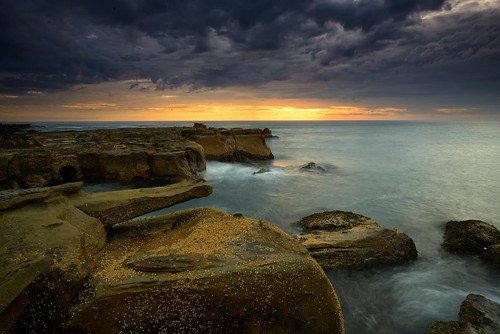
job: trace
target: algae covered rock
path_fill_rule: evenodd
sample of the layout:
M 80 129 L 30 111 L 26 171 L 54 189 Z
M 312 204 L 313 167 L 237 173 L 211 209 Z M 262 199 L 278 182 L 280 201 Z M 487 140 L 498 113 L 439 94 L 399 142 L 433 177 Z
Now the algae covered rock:
M 408 235 L 397 229 L 388 229 L 380 227 L 374 220 L 356 213 L 340 211 L 326 211 L 328 212 L 317 213 L 301 219 L 298 223 L 305 231 L 297 237 L 313 257 L 323 268 L 361 268 L 410 262 L 417 258 L 417 251 L 414 242 Z
M 114 227 L 108 244 L 100 257 L 98 267 L 72 307 L 69 318 L 65 325 L 65 332 L 104 332 L 108 333 L 129 332 L 248 333 L 257 332 L 294 333 L 343 333 L 343 318 L 336 295 L 328 279 L 316 262 L 309 256 L 306 249 L 275 226 L 262 221 L 232 216 L 217 209 L 192 209 Z
M 480 255 L 480 259 L 487 263 L 500 268 L 500 231 L 494 226 L 479 220 L 466 220 L 464 221 L 450 221 L 446 223 L 444 239 L 442 246 L 449 252 L 463 254 L 475 254 Z
M 481 254 L 488 250 L 488 248 L 496 244 L 500 244 L 500 231 L 491 225 L 479 220 L 466 220 L 464 221 L 450 221 L 446 223 L 443 246 L 447 250 L 454 253 L 473 254 Z

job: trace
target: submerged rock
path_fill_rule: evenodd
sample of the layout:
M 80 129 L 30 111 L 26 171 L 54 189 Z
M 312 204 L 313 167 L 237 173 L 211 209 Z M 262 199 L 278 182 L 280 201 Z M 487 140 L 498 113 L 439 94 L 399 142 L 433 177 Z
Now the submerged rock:
M 300 220 L 298 224 L 306 230 L 298 236 L 302 244 L 306 247 L 313 258 L 324 268 L 362 268 L 374 266 L 396 264 L 409 262 L 417 258 L 417 252 L 414 242 L 408 235 L 397 229 L 386 229 L 381 227 L 373 220 L 356 213 L 340 211 L 328 211 L 311 215 Z
M 460 310 L 458 321 L 451 321 L 447 322 L 439 321 L 432 322 L 428 327 L 426 333 L 429 334 L 474 334 L 478 333 L 491 334 L 495 334 L 500 333 L 500 305 L 480 295 L 473 294 L 469 294 L 462 304 Z
M 262 221 L 232 216 L 217 209 L 193 209 L 113 227 L 113 233 L 98 262 L 98 267 L 74 304 L 64 328 L 66 332 L 100 332 L 105 333 L 132 332 L 185 332 L 196 333 L 217 332 L 250 333 L 263 331 L 281 333 L 343 333 L 343 317 L 336 295 L 326 275 L 300 244 L 273 225 Z
M 444 236 L 443 246 L 448 252 L 463 254 L 478 254 L 482 260 L 495 266 L 500 267 L 500 231 L 494 226 L 479 220 L 468 220 L 464 221 L 450 221 L 446 224 Z
M 325 168 L 313 162 L 310 162 L 300 168 L 301 171 L 313 172 L 326 173 L 327 171 Z
M 252 175 L 257 175 L 266 173 L 271 172 L 271 169 L 269 168 L 261 168 L 257 171 L 252 173 Z

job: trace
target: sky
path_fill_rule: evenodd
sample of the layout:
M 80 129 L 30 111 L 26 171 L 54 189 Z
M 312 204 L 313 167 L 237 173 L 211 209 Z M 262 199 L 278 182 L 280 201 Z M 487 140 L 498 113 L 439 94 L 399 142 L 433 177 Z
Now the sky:
M 500 0 L 160 0 L 1 0 L 0 8 L 0 121 L 58 121 L 281 120 L 500 119 Z

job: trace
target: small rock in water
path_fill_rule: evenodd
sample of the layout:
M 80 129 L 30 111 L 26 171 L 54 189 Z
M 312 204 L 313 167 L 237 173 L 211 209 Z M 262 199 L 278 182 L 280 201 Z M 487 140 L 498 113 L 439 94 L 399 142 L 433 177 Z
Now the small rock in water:
M 328 171 L 323 167 L 313 162 L 309 162 L 309 163 L 301 167 L 300 170 L 303 171 L 319 172 L 324 173 Z
M 267 168 L 262 168 L 257 171 L 252 173 L 252 175 L 256 175 L 266 173 L 271 172 L 271 169 Z

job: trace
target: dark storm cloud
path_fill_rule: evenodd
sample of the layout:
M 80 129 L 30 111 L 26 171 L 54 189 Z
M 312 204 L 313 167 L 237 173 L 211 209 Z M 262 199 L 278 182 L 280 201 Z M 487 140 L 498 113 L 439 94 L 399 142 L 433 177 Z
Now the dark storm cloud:
M 59 89 L 75 84 L 128 79 L 151 79 L 159 90 L 182 86 L 199 89 L 237 85 L 260 85 L 271 81 L 294 80 L 325 82 L 325 91 L 310 92 L 319 96 L 338 92 L 344 86 L 361 94 L 376 95 L 431 90 L 435 88 L 429 81 L 452 87 L 458 81 L 466 81 L 478 88 L 499 86 L 500 70 L 496 60 L 500 57 L 499 42 L 500 9 L 464 11 L 422 20 L 420 15 L 451 6 L 442 0 L 320 0 L 310 1 L 288 0 L 184 0 L 153 0 L 61 1 L 3 1 L 0 13 L 0 88 L 5 91 L 17 91 Z M 456 89 L 470 89 L 467 85 Z

